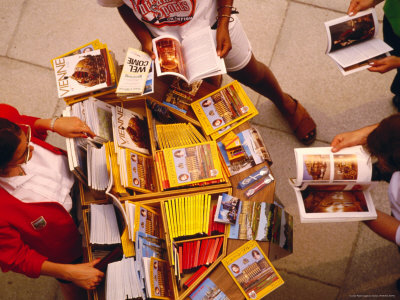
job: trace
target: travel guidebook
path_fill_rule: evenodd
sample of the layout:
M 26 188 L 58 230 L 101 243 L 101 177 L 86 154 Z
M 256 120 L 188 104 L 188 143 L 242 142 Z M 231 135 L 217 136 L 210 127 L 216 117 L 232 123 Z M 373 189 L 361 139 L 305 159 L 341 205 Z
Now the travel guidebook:
M 94 50 L 69 56 L 54 59 L 52 63 L 54 70 L 57 83 L 57 89 L 59 98 L 63 98 L 95 91 L 113 86 L 112 76 L 109 64 L 108 53 L 104 47 L 103 49 Z
M 256 241 L 249 241 L 225 257 L 222 261 L 224 266 L 244 295 L 246 299 L 261 299 L 268 294 L 283 284 L 284 282 L 267 257 L 263 252 Z
M 206 134 L 210 136 L 215 140 L 246 121 L 258 114 L 258 112 L 249 98 L 241 86 L 237 81 L 233 81 L 233 82 L 202 98 L 192 103 L 191 106 Z
M 377 217 L 375 208 L 371 197 L 370 190 L 374 184 L 371 180 L 372 172 L 372 165 L 370 155 L 364 150 L 362 146 L 355 146 L 343 149 L 335 153 L 331 153 L 331 147 L 302 148 L 294 149 L 296 158 L 297 178 L 289 180 L 295 191 L 300 212 L 300 216 L 301 222 L 334 222 L 353 221 L 374 219 Z
M 190 300 L 230 300 L 210 278 L 206 278 L 189 296 Z
M 326 54 L 334 60 L 344 76 L 370 67 L 369 63 L 375 60 L 383 58 L 390 55 L 389 51 L 394 50 L 378 37 L 378 21 L 375 9 L 372 8 L 358 13 L 351 17 L 347 15 L 336 19 L 325 22 L 328 39 L 328 44 Z
M 232 176 L 242 172 L 269 159 L 269 154 L 260 134 L 255 128 L 252 127 L 236 134 L 230 131 L 223 139 L 217 143 L 220 152 L 223 158 L 223 162 L 226 166 L 228 170 L 228 174 Z
M 278 205 L 264 202 L 246 201 L 241 201 L 238 212 L 238 216 L 234 224 L 230 225 L 229 238 L 231 239 L 254 240 L 271 242 L 290 252 L 293 252 L 293 217 Z
M 183 79 L 190 84 L 204 78 L 226 73 L 224 60 L 217 55 L 215 39 L 209 26 L 205 28 L 195 31 L 188 35 L 181 41 L 171 35 L 163 35 L 153 39 L 153 48 L 156 58 L 155 63 L 158 76 L 167 75 L 173 75 Z
M 159 259 L 155 257 L 143 257 L 142 259 L 144 270 L 144 274 L 147 298 L 156 299 L 173 299 L 172 284 L 168 262 L 165 260 Z
M 207 142 L 186 146 L 163 149 L 163 151 L 165 162 L 165 168 L 170 187 L 174 187 L 223 178 L 220 162 L 218 158 L 218 150 L 215 142 Z
M 185 113 L 189 110 L 191 104 L 194 100 L 193 99 L 195 96 L 202 83 L 202 80 L 197 81 L 192 83 L 193 84 L 189 84 L 181 78 L 176 77 L 169 88 L 164 98 L 163 103 L 173 108 Z
M 113 130 L 114 140 L 119 147 L 127 148 L 144 154 L 150 154 L 150 146 L 149 131 L 147 122 L 147 118 L 144 117 L 146 111 L 140 112 L 133 111 L 119 106 L 113 106 L 112 110 Z
M 151 69 L 152 61 L 150 56 L 146 53 L 133 48 L 128 48 L 122 71 L 116 92 L 118 97 L 141 95 L 144 93 L 147 79 L 148 79 L 148 75 Z

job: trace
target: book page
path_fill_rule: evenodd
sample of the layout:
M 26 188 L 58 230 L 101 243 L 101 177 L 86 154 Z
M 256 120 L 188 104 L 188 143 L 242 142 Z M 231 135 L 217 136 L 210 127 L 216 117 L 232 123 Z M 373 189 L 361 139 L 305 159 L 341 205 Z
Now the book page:
M 328 53 L 328 56 L 335 60 L 338 64 L 344 68 L 351 66 L 357 63 L 360 63 L 369 59 L 386 53 L 393 49 L 383 41 L 379 39 L 375 38 L 362 43 L 353 45 L 351 47 L 345 48 L 332 52 Z
M 196 31 L 185 37 L 182 42 L 183 54 L 187 72 L 187 77 L 190 82 L 215 75 L 226 73 L 225 65 L 223 59 L 219 57 L 216 52 L 216 46 L 215 39 L 212 35 L 210 27 L 206 27 L 201 30 Z
M 301 222 L 334 222 L 355 221 L 372 219 L 376 219 L 376 211 L 369 191 L 371 185 L 354 185 L 351 189 L 345 184 L 341 185 L 335 184 L 328 184 L 326 185 L 309 185 L 303 190 L 295 188 L 296 197 L 298 202 Z
M 325 22 L 325 27 L 327 32 L 328 42 L 327 53 L 367 40 L 377 36 L 378 28 L 378 22 L 375 9 L 371 8 L 360 12 L 353 16 L 346 15 L 342 17 Z
M 295 181 L 295 186 L 300 186 L 302 183 L 309 182 L 331 183 L 336 182 L 367 182 L 371 181 L 372 167 L 370 156 L 360 145 L 343 149 L 335 153 L 332 152 L 330 147 L 298 148 L 294 149 L 296 161 L 297 173 L 297 177 Z
M 164 35 L 153 39 L 153 50 L 156 56 L 155 63 L 158 76 L 167 75 L 174 75 L 187 80 L 186 68 L 183 57 L 180 41 L 176 38 L 172 36 L 168 35 Z
M 337 65 L 339 69 L 344 76 L 355 73 L 356 72 L 367 69 L 371 67 L 370 63 L 375 61 L 386 57 L 391 55 L 389 53 L 385 53 L 368 59 L 368 60 L 363 61 L 347 67 L 346 68 L 342 68 L 338 63 Z

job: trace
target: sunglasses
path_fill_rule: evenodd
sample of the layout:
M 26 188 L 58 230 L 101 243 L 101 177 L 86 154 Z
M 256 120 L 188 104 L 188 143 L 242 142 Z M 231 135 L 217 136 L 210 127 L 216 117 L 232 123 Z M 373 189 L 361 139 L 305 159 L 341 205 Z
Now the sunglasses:
M 22 158 L 23 157 L 25 157 L 24 162 L 26 164 L 28 162 L 30 154 L 30 150 L 31 134 L 31 127 L 29 125 L 23 124 L 19 124 L 20 126 L 24 126 L 26 129 L 26 135 L 27 141 L 26 148 L 23 154 L 18 160 Z

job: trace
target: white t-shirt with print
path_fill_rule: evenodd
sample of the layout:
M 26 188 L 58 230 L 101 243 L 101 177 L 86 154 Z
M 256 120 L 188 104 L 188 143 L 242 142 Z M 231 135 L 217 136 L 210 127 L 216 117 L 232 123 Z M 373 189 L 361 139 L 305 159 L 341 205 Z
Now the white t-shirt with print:
M 97 0 L 99 5 L 106 7 L 118 7 L 125 4 L 132 8 L 137 18 L 145 24 L 155 38 L 164 34 L 170 34 L 183 39 L 190 31 L 207 26 L 211 26 L 216 22 L 217 10 L 217 1 L 213 0 L 126 0 Z

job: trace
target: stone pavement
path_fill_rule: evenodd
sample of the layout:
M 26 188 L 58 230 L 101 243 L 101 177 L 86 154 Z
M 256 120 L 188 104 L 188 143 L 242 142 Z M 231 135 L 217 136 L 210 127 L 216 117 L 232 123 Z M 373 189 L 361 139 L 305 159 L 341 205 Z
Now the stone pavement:
M 335 134 L 375 123 L 396 111 L 391 103 L 390 84 L 395 71 L 383 75 L 364 71 L 347 76 L 343 76 L 330 58 L 325 55 L 327 44 L 324 22 L 344 15 L 350 0 L 247 0 L 236 0 L 235 4 L 240 12 L 239 16 L 251 42 L 256 57 L 271 68 L 285 91 L 299 99 L 313 117 L 318 126 L 318 136 L 314 146 L 328 146 Z M 274 162 L 272 167 L 277 183 L 276 193 L 287 209 L 295 217 L 294 240 L 294 253 L 273 263 L 285 281 L 284 285 L 269 295 L 268 299 L 330 299 L 400 297 L 394 284 L 400 276 L 400 255 L 396 246 L 375 235 L 362 223 L 301 224 L 294 193 L 288 183 L 288 178 L 296 176 L 293 149 L 302 146 L 291 133 L 289 127 L 269 100 L 250 90 L 245 89 L 261 113 L 253 121 L 259 128 L 266 142 Z M 118 61 L 122 62 L 128 47 L 140 47 L 138 42 L 120 18 L 116 9 L 99 7 L 94 0 L 86 1 L 72 0 L 68 1 L 0 0 L 0 70 L 0 101 L 16 106 L 22 113 L 49 118 L 60 113 L 65 106 L 64 101 L 58 99 L 50 60 L 55 57 L 87 42 L 97 38 L 106 43 L 115 53 Z M 0 273 L 0 299 L 62 299 L 56 280 L 45 277 L 35 280 L 14 273 Z M 387 184 L 381 183 L 373 191 L 374 204 L 378 209 L 388 212 Z M 49 140 L 65 149 L 64 140 L 52 134 Z M 381 24 L 383 13 L 380 4 L 377 9 Z M 225 75 L 224 82 L 230 82 L 230 78 Z

